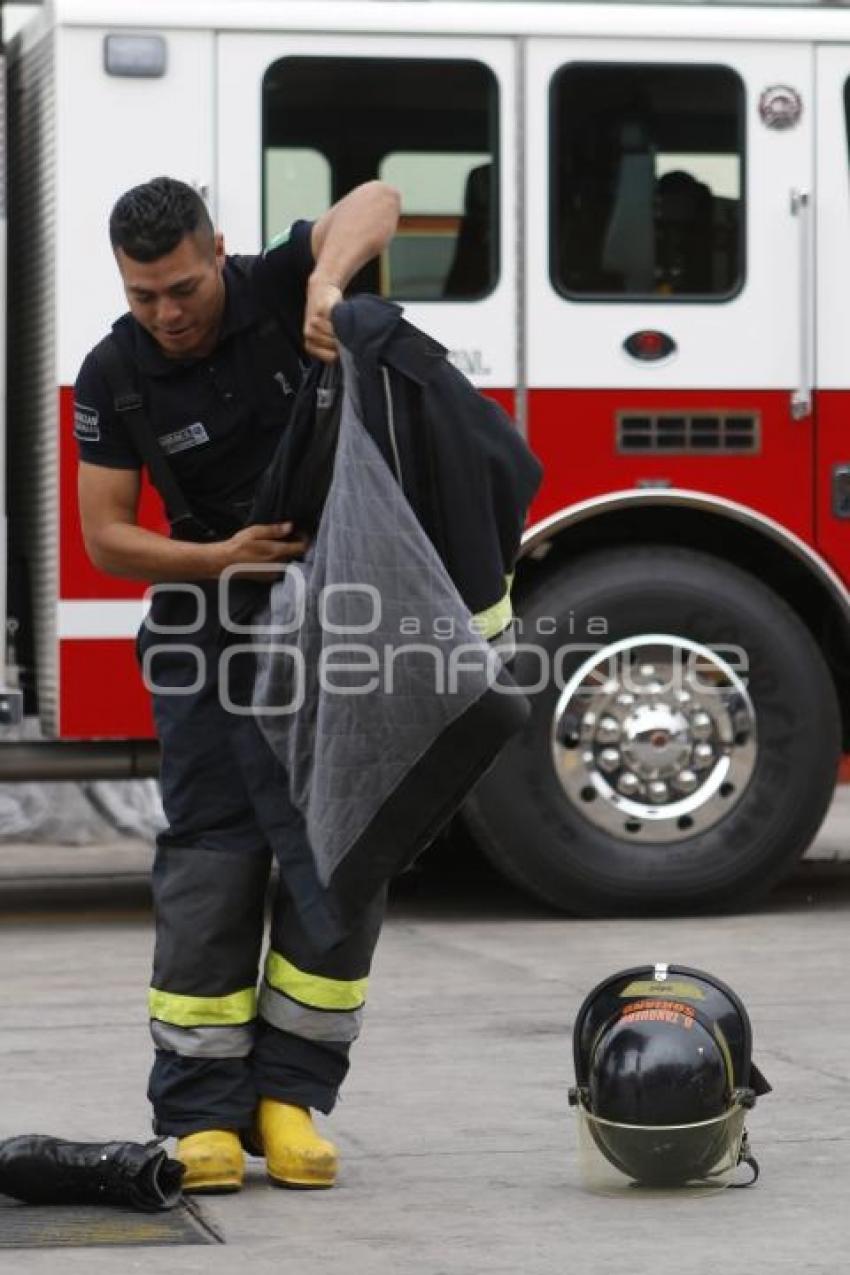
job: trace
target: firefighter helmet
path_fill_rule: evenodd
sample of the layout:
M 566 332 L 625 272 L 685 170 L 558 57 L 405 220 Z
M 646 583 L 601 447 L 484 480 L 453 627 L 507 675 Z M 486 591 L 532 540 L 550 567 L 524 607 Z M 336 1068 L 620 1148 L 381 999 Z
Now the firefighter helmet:
M 654 965 L 626 970 L 604 980 L 587 996 L 578 1013 L 574 1031 L 575 1088 L 570 1091 L 570 1103 L 578 1108 L 586 1145 L 596 1149 L 624 1183 L 663 1188 L 696 1185 L 727 1185 L 737 1165 L 744 1160 L 752 1169 L 754 1181 L 759 1171 L 747 1144 L 744 1114 L 770 1087 L 751 1061 L 751 1026 L 741 998 L 714 976 L 683 966 Z

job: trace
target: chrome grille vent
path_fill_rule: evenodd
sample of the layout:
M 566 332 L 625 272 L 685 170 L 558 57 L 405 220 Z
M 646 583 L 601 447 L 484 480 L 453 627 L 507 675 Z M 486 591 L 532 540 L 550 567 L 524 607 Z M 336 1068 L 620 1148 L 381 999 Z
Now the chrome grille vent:
M 760 450 L 760 419 L 758 414 L 723 412 L 622 412 L 617 414 L 617 449 L 619 453 L 686 454 L 757 454 Z

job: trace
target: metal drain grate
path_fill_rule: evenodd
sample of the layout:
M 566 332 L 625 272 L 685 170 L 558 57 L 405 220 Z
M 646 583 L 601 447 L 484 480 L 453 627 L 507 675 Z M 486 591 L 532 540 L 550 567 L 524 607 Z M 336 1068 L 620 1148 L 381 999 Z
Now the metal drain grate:
M 223 1237 L 208 1220 L 194 1201 L 184 1197 L 178 1206 L 168 1211 L 150 1214 L 111 1207 L 92 1205 L 63 1206 L 22 1204 L 5 1196 L 0 1196 L 0 1249 L 124 1246 L 156 1246 L 224 1243 Z
M 760 451 L 760 417 L 756 414 L 713 412 L 622 412 L 617 414 L 617 449 L 619 453 L 686 454 L 754 454 Z

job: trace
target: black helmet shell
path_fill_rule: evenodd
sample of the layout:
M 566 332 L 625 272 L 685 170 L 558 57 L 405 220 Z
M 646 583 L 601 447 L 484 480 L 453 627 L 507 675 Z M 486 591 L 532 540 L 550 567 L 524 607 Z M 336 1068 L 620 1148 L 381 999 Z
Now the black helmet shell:
M 633 1125 L 682 1125 L 711 1119 L 724 1114 L 733 1085 L 718 1042 L 697 1019 L 664 1008 L 665 1001 L 641 1001 L 632 1013 L 627 1009 L 601 1032 L 594 1045 L 588 1073 L 589 1106 L 593 1113 L 602 1119 Z
M 585 999 L 576 1018 L 573 1039 L 574 1059 L 577 1082 L 580 1087 L 588 1084 L 591 1059 L 603 1032 L 621 1017 L 627 1008 L 635 1013 L 640 1001 L 662 1002 L 658 1010 L 690 1017 L 699 1022 L 714 1038 L 726 1061 L 729 1089 L 750 1087 L 752 1037 L 749 1017 L 741 1000 L 729 987 L 710 974 L 685 966 L 647 966 L 629 968 L 608 978 L 596 986 Z M 647 1019 L 646 1031 L 652 1031 Z M 752 1086 L 759 1092 L 758 1084 Z

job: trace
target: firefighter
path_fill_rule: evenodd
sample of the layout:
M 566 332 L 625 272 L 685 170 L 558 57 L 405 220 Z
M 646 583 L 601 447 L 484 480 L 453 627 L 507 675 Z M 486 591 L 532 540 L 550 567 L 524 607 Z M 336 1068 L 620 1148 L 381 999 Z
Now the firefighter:
M 157 1134 L 175 1136 L 187 1191 L 236 1191 L 244 1180 L 244 1149 L 264 1154 L 271 1181 L 282 1186 L 329 1187 L 336 1181 L 337 1152 L 313 1126 L 311 1110 L 332 1111 L 362 1019 L 369 966 L 382 919 L 383 897 L 376 899 L 343 941 L 328 949 L 317 943 L 310 921 L 310 899 L 320 897 L 303 822 L 287 799 L 285 778 L 268 748 L 257 747 L 257 724 L 232 711 L 218 681 L 223 638 L 216 591 L 223 570 L 235 567 L 248 588 L 262 588 L 251 576 L 304 554 L 305 542 L 289 524 L 245 525 L 257 479 L 267 466 L 310 358 L 331 362 L 338 355 L 328 315 L 355 273 L 385 248 L 397 225 L 399 201 L 394 189 L 374 181 L 352 191 L 315 222 L 297 221 L 260 256 L 230 257 L 197 192 L 165 176 L 128 190 L 111 210 L 110 240 L 129 308 L 81 366 L 75 389 L 75 430 L 79 451 L 79 509 L 86 550 L 96 566 L 109 573 L 159 584 L 136 646 L 152 688 L 167 828 L 158 836 L 153 878 L 156 937 L 149 1005 L 155 1054 L 148 1090 Z M 173 522 L 170 537 L 138 525 L 141 472 L 146 466 Z M 265 900 L 274 856 L 279 868 L 267 954 L 257 992 Z

